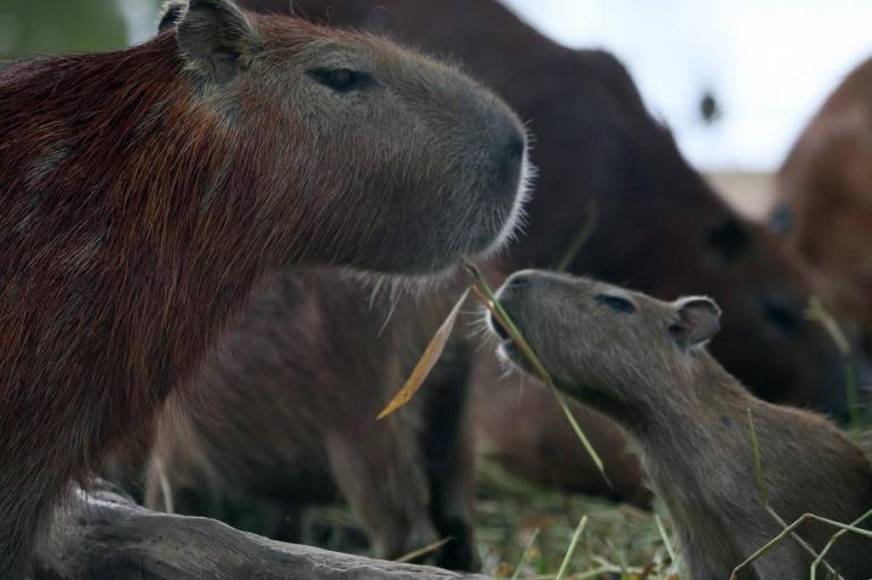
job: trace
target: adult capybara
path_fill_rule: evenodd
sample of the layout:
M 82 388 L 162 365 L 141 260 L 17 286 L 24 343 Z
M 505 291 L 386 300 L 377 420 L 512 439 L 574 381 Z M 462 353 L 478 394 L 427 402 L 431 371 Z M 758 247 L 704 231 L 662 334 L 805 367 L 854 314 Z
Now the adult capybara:
M 798 139 L 778 173 L 776 181 L 777 201 L 771 217 L 772 225 L 785 236 L 789 244 L 840 286 L 849 301 L 849 308 L 863 323 L 868 341 L 872 335 L 872 248 L 872 59 L 868 59 L 854 70 L 829 97 Z M 872 340 L 865 346 L 872 347 Z
M 465 61 L 472 71 L 500 89 L 524 114 L 540 137 L 536 153 L 544 187 L 533 201 L 529 231 L 506 257 L 489 262 L 497 280 L 527 264 L 548 265 L 559 261 L 589 220 L 591 201 L 599 210 L 592 237 L 568 266 L 574 272 L 592 271 L 616 280 L 628 280 L 658 294 L 677 293 L 688 287 L 701 287 L 729 306 L 727 327 L 711 348 L 765 398 L 791 400 L 840 413 L 843 409 L 840 356 L 823 331 L 802 316 L 808 296 L 821 291 L 805 269 L 776 245 L 766 231 L 737 217 L 684 161 L 668 131 L 649 116 L 628 73 L 611 55 L 595 51 L 573 51 L 556 45 L 523 24 L 497 3 L 481 0 L 438 6 L 416 0 L 383 3 L 376 20 L 420 45 Z M 270 378 L 256 372 L 228 383 L 220 373 L 203 393 L 229 392 L 214 402 L 233 410 L 236 423 L 248 416 L 257 429 L 270 424 L 268 443 L 231 437 L 219 423 L 198 421 L 196 437 L 209 439 L 210 461 L 243 461 L 243 456 L 271 456 L 282 469 L 295 472 L 293 449 L 310 447 L 315 429 L 300 438 L 290 417 L 324 417 L 323 426 L 331 426 L 336 415 L 323 415 L 322 406 L 295 399 L 295 406 L 279 404 L 277 384 L 289 385 L 283 397 L 297 389 L 344 401 L 346 409 L 361 408 L 345 434 L 344 447 L 354 446 L 358 421 L 367 421 L 390 389 L 398 386 L 392 332 L 411 332 L 396 323 L 416 324 L 411 314 L 393 320 L 378 343 L 367 344 L 360 357 L 382 361 L 381 370 L 369 370 L 365 381 L 338 379 L 331 367 L 336 357 L 349 357 L 348 340 L 376 335 L 389 310 L 385 309 L 328 340 L 293 347 L 309 349 L 306 357 L 285 357 L 285 329 L 268 330 L 268 320 L 255 327 L 267 340 L 234 339 L 235 355 L 246 360 L 270 359 Z M 492 358 L 485 353 L 475 357 L 476 377 L 488 377 L 475 383 L 475 415 L 481 449 L 516 472 L 568 488 L 599 493 L 643 503 L 646 499 L 636 459 L 626 454 L 624 433 L 601 415 L 581 409 L 585 430 L 599 443 L 616 490 L 607 490 L 547 391 L 530 386 L 523 391 L 525 403 L 535 396 L 537 404 L 519 409 L 516 397 L 506 396 L 506 381 L 496 381 Z M 321 463 L 307 462 L 304 466 L 345 493 L 357 484 L 372 505 L 389 505 L 393 488 L 333 467 L 321 453 Z M 398 466 L 396 457 L 380 457 L 364 451 L 359 456 L 373 474 L 404 470 L 420 482 L 427 457 L 413 454 L 416 466 Z M 366 25 L 371 12 L 370 2 L 330 2 L 332 23 Z M 465 441 L 463 421 L 440 424 L 438 432 L 453 457 L 465 455 L 453 443 Z M 366 423 L 389 447 L 402 448 L 406 430 Z M 429 424 L 420 418 L 437 395 L 397 415 L 425 432 Z M 379 545 L 377 528 L 409 529 L 400 511 L 385 510 L 395 521 L 367 525 Z M 298 0 L 297 11 L 312 18 L 325 14 L 325 6 Z M 298 325 L 313 324 L 313 334 L 322 335 L 317 325 L 329 314 L 317 311 L 297 321 Z M 185 453 L 173 454 L 167 473 L 187 473 Z M 307 293 L 332 295 L 329 278 L 307 289 Z M 253 396 L 263 381 L 269 405 L 255 405 Z M 423 509 L 426 501 L 406 496 L 401 503 Z M 464 408 L 445 403 L 448 413 L 465 418 Z M 308 501 L 304 490 L 293 488 L 295 501 Z M 542 457 L 560 457 L 541 470 Z M 264 481 L 276 476 L 272 469 L 260 471 Z M 524 428 L 506 428 L 524 416 Z M 352 292 L 353 307 L 366 308 Z M 447 375 L 462 380 L 463 368 Z M 275 308 L 288 308 L 278 295 Z M 356 505 L 357 514 L 367 513 L 367 506 Z M 218 477 L 217 488 L 229 491 Z M 462 12 L 462 21 L 450 16 Z M 445 398 L 462 402 L 463 396 Z
M 512 275 L 498 291 L 498 298 L 559 389 L 615 419 L 639 446 L 642 462 L 652 484 L 668 508 L 676 530 L 687 579 L 700 580 L 729 577 L 732 570 L 782 531 L 784 526 L 768 513 L 763 493 L 768 495 L 768 506 L 788 523 L 808 512 L 850 524 L 872 507 L 872 467 L 859 449 L 823 416 L 790 407 L 773 405 L 755 398 L 708 353 L 705 345 L 719 331 L 721 310 L 707 297 L 687 297 L 669 303 L 598 281 L 538 271 L 523 271 Z M 792 537 L 753 563 L 739 578 L 765 579 L 805 577 L 814 558 Z M 872 576 L 872 558 L 867 539 L 847 534 L 826 554 L 826 560 L 847 579 L 863 579 Z M 838 530 L 817 522 L 802 524 L 796 532 L 819 552 Z M 526 370 L 533 368 L 514 341 L 491 321 L 492 329 L 502 340 L 498 348 L 499 355 Z M 749 414 L 758 438 L 762 475 L 756 466 Z
M 381 422 L 374 419 L 404 380 L 451 306 L 432 296 L 423 310 L 408 299 L 395 305 L 387 293 L 373 293 L 365 284 L 329 269 L 304 269 L 286 273 L 255 300 L 238 329 L 207 360 L 191 394 L 198 398 L 180 407 L 170 404 L 158 426 L 156 447 L 146 490 L 146 506 L 162 509 L 168 482 L 176 512 L 194 515 L 217 515 L 214 505 L 266 505 L 268 517 L 256 530 L 284 540 L 304 540 L 300 514 L 308 504 L 346 499 L 367 531 L 376 554 L 392 560 L 447 537 L 452 540 L 436 554 L 435 562 L 444 567 L 469 570 L 478 566 L 471 523 L 472 447 L 462 426 L 469 426 L 463 415 L 468 354 L 463 340 L 454 341 L 421 393 L 403 410 Z
M 0 578 L 23 577 L 35 537 L 70 480 L 83 475 L 117 442 L 144 423 L 176 384 L 192 374 L 209 345 L 266 274 L 294 263 L 328 263 L 386 272 L 425 272 L 443 269 L 463 255 L 484 251 L 505 239 L 517 213 L 525 139 L 518 119 L 499 99 L 453 69 L 373 36 L 330 30 L 300 20 L 243 13 L 231 0 L 190 0 L 177 29 L 139 46 L 119 52 L 28 60 L 0 72 L 0 311 Z

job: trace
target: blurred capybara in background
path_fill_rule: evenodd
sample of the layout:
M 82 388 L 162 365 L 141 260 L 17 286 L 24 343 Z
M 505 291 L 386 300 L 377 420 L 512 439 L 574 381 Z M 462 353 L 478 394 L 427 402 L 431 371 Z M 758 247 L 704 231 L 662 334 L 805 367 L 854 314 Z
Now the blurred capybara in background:
M 603 52 L 570 50 L 552 43 L 522 23 L 499 4 L 485 0 L 436 6 L 420 0 L 381 2 L 379 25 L 429 50 L 458 58 L 519 108 L 539 138 L 535 156 L 541 168 L 541 187 L 531 203 L 529 231 L 506 256 L 489 262 L 497 281 L 520 266 L 557 264 L 584 228 L 592 225 L 591 236 L 569 264 L 569 270 L 629 282 L 659 296 L 677 294 L 690 287 L 714 294 L 728 309 L 726 329 L 711 346 L 715 354 L 763 397 L 796 402 L 839 414 L 844 410 L 839 353 L 823 331 L 802 316 L 808 296 L 827 292 L 761 228 L 743 220 L 722 203 L 682 157 L 668 131 L 648 114 L 630 76 L 614 58 Z M 318 391 L 361 409 L 357 417 L 367 421 L 384 401 L 386 390 L 398 386 L 396 367 L 384 363 L 381 378 L 339 383 L 336 374 L 325 375 L 323 361 L 357 355 L 348 340 L 377 335 L 387 308 L 329 340 L 304 346 L 312 353 L 285 357 L 278 338 L 288 331 L 275 329 L 275 344 L 261 343 L 247 356 L 276 358 L 267 385 L 269 408 L 249 410 L 252 399 L 232 395 L 236 387 L 219 377 L 203 392 L 220 402 L 222 389 L 234 411 L 234 425 L 250 421 L 255 429 L 264 429 L 266 412 L 280 419 L 267 444 L 226 437 L 222 426 L 198 420 L 195 436 L 210 440 L 208 461 L 222 462 L 222 452 L 237 461 L 246 454 L 271 457 L 292 474 L 301 468 L 286 451 L 310 447 L 315 429 L 300 436 L 289 417 L 324 417 L 323 426 L 331 425 L 322 408 L 292 395 L 295 388 Z M 537 403 L 521 407 L 504 381 L 490 379 L 475 383 L 476 425 L 482 450 L 516 472 L 571 489 L 603 493 L 606 489 L 546 390 L 529 387 L 522 396 Z M 625 437 L 604 418 L 581 409 L 587 431 L 599 442 L 616 490 L 610 496 L 645 502 L 637 460 L 625 453 Z M 311 478 L 316 470 L 344 493 L 362 495 L 353 485 L 370 485 L 365 505 L 350 497 L 359 515 L 392 501 L 421 508 L 418 499 L 380 497 L 392 489 L 335 469 L 321 454 L 321 464 L 304 462 Z M 331 23 L 365 25 L 372 11 L 371 2 L 329 2 Z M 408 314 L 390 323 L 379 341 L 368 344 L 364 356 L 378 360 L 394 360 L 392 332 L 409 333 L 399 323 L 420 324 Z M 461 360 L 445 363 L 464 365 L 446 375 L 462 382 L 465 365 L 475 364 L 477 377 L 495 377 L 493 358 L 484 352 L 471 363 Z M 454 412 L 462 419 L 437 427 L 448 448 L 465 441 L 462 405 Z M 361 452 L 370 473 L 411 469 L 394 465 L 399 459 Z M 439 395 L 432 396 L 397 415 L 414 424 Z M 296 9 L 310 18 L 325 14 L 326 5 L 298 0 Z M 184 453 L 174 456 L 167 472 L 186 473 Z M 275 387 L 284 382 L 295 405 L 282 406 Z M 241 383 L 242 392 L 254 392 L 263 378 L 254 374 Z M 294 499 L 302 504 L 321 495 L 294 489 Z M 330 281 L 320 281 L 326 288 L 307 290 L 315 294 L 330 294 Z M 277 472 L 271 468 L 258 475 L 266 482 Z M 210 484 L 226 491 L 229 486 L 218 477 Z M 542 457 L 561 457 L 542 470 Z M 378 544 L 377 528 L 388 524 L 368 522 Z M 312 321 L 329 316 L 316 307 Z M 409 527 L 398 515 L 395 531 Z M 431 305 L 422 304 L 423 317 L 429 319 Z M 244 336 L 233 340 L 246 352 Z M 379 436 L 399 445 L 386 430 Z M 592 202 L 596 208 L 596 220 L 590 224 Z M 507 428 L 521 420 L 525 428 Z M 356 297 L 352 306 L 366 308 Z M 171 453 L 172 441 L 161 453 Z M 264 320 L 263 336 L 270 336 Z
M 264 522 L 256 531 L 291 542 L 304 540 L 301 513 L 307 505 L 346 499 L 362 523 L 378 556 L 394 559 L 448 537 L 453 540 L 437 553 L 435 562 L 450 569 L 472 569 L 478 566 L 471 525 L 473 461 L 464 413 L 468 357 L 463 339 L 454 341 L 418 396 L 405 409 L 380 422 L 374 419 L 404 380 L 452 305 L 430 297 L 424 309 L 407 300 L 394 306 L 388 294 L 376 292 L 369 307 L 372 288 L 333 269 L 307 269 L 287 273 L 257 298 L 237 331 L 208 358 L 191 394 L 201 400 L 188 402 L 179 409 L 170 404 L 157 429 L 156 460 L 149 473 L 145 504 L 158 510 L 166 504 L 163 476 L 170 485 L 175 511 L 192 515 L 212 514 L 212 505 L 264 502 L 276 523 Z
M 872 504 L 872 467 L 859 448 L 822 416 L 795 408 L 770 404 L 755 398 L 707 352 L 706 345 L 720 329 L 720 308 L 710 298 L 695 296 L 669 302 L 590 279 L 537 271 L 523 271 L 512 275 L 498 291 L 498 298 L 559 389 L 615 419 L 638 445 L 646 474 L 671 515 L 684 565 L 683 578 L 702 580 L 731 577 L 731 571 L 784 530 L 784 524 L 766 512 L 768 507 L 788 523 L 808 513 L 850 524 L 865 514 Z M 818 522 L 805 522 L 796 531 L 818 554 L 827 546 L 826 561 L 845 578 L 860 579 L 872 577 L 872 558 L 867 539 L 851 533 L 828 545 L 837 529 Z M 735 577 L 745 579 L 805 578 L 815 556 L 791 537 L 777 545 Z M 523 369 L 532 367 L 515 342 L 491 320 L 491 327 L 501 340 L 497 353 Z M 750 419 L 758 438 L 760 465 L 757 469 Z
M 175 31 L 128 50 L 109 53 L 33 59 L 0 70 L 0 322 L 0 578 L 23 578 L 37 533 L 72 480 L 86 475 L 111 448 L 144 425 L 165 397 L 197 368 L 209 345 L 267 274 L 295 263 L 326 263 L 387 272 L 427 272 L 446 268 L 462 256 L 487 250 L 506 238 L 517 213 L 525 140 L 518 118 L 499 99 L 457 71 L 377 37 L 330 30 L 296 19 L 245 14 L 231 0 L 190 0 Z
M 850 312 L 862 322 L 866 335 L 866 347 L 871 349 L 872 321 L 872 59 L 868 59 L 854 70 L 829 97 L 798 139 L 776 178 L 777 202 L 771 217 L 772 226 L 784 236 L 790 245 L 828 276 L 845 295 Z

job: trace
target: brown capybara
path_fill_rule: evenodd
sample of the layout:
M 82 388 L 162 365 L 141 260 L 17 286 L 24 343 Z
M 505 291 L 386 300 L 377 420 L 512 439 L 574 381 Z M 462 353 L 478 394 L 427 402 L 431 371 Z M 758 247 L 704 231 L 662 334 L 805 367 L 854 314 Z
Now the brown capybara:
M 533 270 L 514 273 L 498 291 L 498 299 L 560 390 L 613 418 L 638 445 L 644 469 L 672 517 L 687 578 L 697 580 L 729 577 L 732 570 L 784 529 L 770 514 L 758 485 L 758 474 L 772 510 L 789 523 L 807 512 L 845 523 L 852 523 L 872 508 L 872 468 L 860 449 L 823 416 L 794 408 L 767 403 L 754 397 L 707 352 L 706 344 L 720 330 L 720 308 L 708 297 L 690 297 L 667 302 L 590 279 Z M 739 577 L 758 579 L 806 577 L 813 557 L 793 538 L 774 547 Z M 830 550 L 825 559 L 848 580 L 872 577 L 872 555 L 867 538 L 846 534 Z M 529 371 L 532 367 L 515 342 L 489 318 L 492 330 L 501 338 L 498 355 Z M 799 526 L 797 533 L 819 552 L 838 530 L 816 522 Z M 762 470 L 756 468 L 749 413 L 758 439 Z
M 470 570 L 479 566 L 471 525 L 472 450 L 463 414 L 468 356 L 462 340 L 454 341 L 418 396 L 406 408 L 381 422 L 374 419 L 404 381 L 451 305 L 430 297 L 424 310 L 407 300 L 393 306 L 394 299 L 332 269 L 304 269 L 285 273 L 268 290 L 258 295 L 238 329 L 207 360 L 191 394 L 199 399 L 180 406 L 171 403 L 159 422 L 154 458 L 146 488 L 146 505 L 159 510 L 167 505 L 167 482 L 175 512 L 193 515 L 218 515 L 234 524 L 233 515 L 214 511 L 218 505 L 266 505 L 268 520 L 255 530 L 283 540 L 303 541 L 300 514 L 307 505 L 345 498 L 366 529 L 376 554 L 392 560 L 447 537 L 452 539 L 433 558 L 441 567 Z
M 428 3 L 421 0 L 381 1 L 378 21 L 398 35 L 428 49 L 465 61 L 472 72 L 496 86 L 522 111 L 539 137 L 535 155 L 542 168 L 539 195 L 533 198 L 529 231 L 504 258 L 490 261 L 498 280 L 520 266 L 556 264 L 588 221 L 592 201 L 599 210 L 592 236 L 568 267 L 574 272 L 592 271 L 615 280 L 629 280 L 653 293 L 677 293 L 688 287 L 700 287 L 728 306 L 728 326 L 711 348 L 760 395 L 775 400 L 790 400 L 838 413 L 843 411 L 840 356 L 823 331 L 802 316 L 808 296 L 820 292 L 815 280 L 762 229 L 737 217 L 683 160 L 669 132 L 647 113 L 630 76 L 612 56 L 598 51 L 572 51 L 552 43 L 521 22 L 495 1 L 475 0 Z M 476 367 L 474 407 L 480 448 L 513 471 L 570 489 L 601 493 L 643 504 L 646 498 L 636 458 L 626 453 L 626 438 L 610 419 L 581 408 L 585 431 L 598 443 L 616 490 L 607 489 L 547 391 L 530 384 L 521 392 L 525 403 L 535 396 L 538 405 L 520 408 L 505 383 L 518 377 L 497 381 L 493 357 L 483 352 L 470 363 L 458 357 L 459 364 Z M 327 341 L 307 344 L 306 365 L 283 355 L 283 347 L 269 349 L 264 341 L 251 342 L 257 352 L 246 352 L 245 339 L 235 339 L 238 357 L 273 360 L 266 389 L 271 406 L 248 408 L 265 377 L 256 373 L 238 383 L 212 383 L 203 398 L 227 389 L 217 402 L 230 401 L 236 422 L 244 422 L 247 414 L 258 428 L 270 423 L 268 442 L 250 446 L 213 423 L 198 421 L 196 437 L 209 439 L 210 462 L 239 461 L 249 453 L 256 458 L 270 453 L 293 473 L 286 451 L 311 445 L 311 439 L 294 440 L 292 413 L 310 422 L 322 412 L 302 399 L 291 408 L 274 399 L 278 383 L 340 399 L 350 407 L 361 406 L 357 420 L 368 420 L 397 382 L 394 365 L 383 363 L 384 379 L 344 382 L 323 379 L 332 359 L 349 356 L 348 340 L 376 335 L 389 310 L 384 307 L 381 316 L 372 315 L 370 331 L 358 326 Z M 317 19 L 330 6 L 331 23 L 366 26 L 373 7 L 369 1 L 320 3 L 296 0 L 297 12 Z M 396 500 L 382 497 L 379 482 L 360 478 L 348 481 L 328 463 L 305 463 L 305 467 L 342 491 L 358 484 L 369 490 L 365 498 L 375 506 Z M 365 357 L 393 361 L 391 332 L 410 333 L 397 320 L 416 325 L 412 314 L 394 318 L 379 340 L 366 345 Z M 397 460 L 361 451 L 361 459 L 372 464 L 369 473 L 421 469 L 427 458 L 416 456 L 417 467 L 396 466 Z M 448 442 L 466 441 L 463 422 L 448 422 L 435 431 Z M 417 406 L 400 411 L 397 418 L 428 427 L 419 417 L 430 403 L 429 397 Z M 165 471 L 184 474 L 186 458 L 181 448 Z M 367 524 L 375 537 L 377 528 L 407 529 L 408 524 L 398 516 L 395 523 Z M 378 435 L 400 448 L 404 431 Z M 297 325 L 317 324 L 323 313 L 298 320 Z M 324 279 L 324 288 L 308 290 L 314 294 L 330 294 L 331 281 Z M 293 489 L 295 502 L 307 503 L 305 490 Z M 560 457 L 541 470 L 542 457 Z M 271 470 L 260 472 L 263 480 L 279 476 Z M 415 498 L 404 498 L 405 505 L 425 505 Z M 430 319 L 429 305 L 421 303 L 425 321 Z M 218 479 L 213 484 L 226 493 L 229 487 Z M 507 429 L 523 416 L 524 427 Z M 357 514 L 367 513 L 367 506 L 356 505 Z M 448 375 L 461 380 L 463 368 Z M 450 414 L 466 417 L 461 406 Z M 288 331 L 275 328 L 278 338 Z M 282 0 L 274 9 L 288 7 Z
M 190 0 L 176 30 L 122 52 L 24 60 L 0 72 L 0 296 L 0 579 L 23 577 L 36 535 L 71 480 L 84 475 L 126 434 L 138 429 L 179 382 L 192 375 L 210 344 L 265 275 L 293 264 L 327 263 L 384 272 L 429 272 L 444 269 L 463 255 L 485 251 L 506 238 L 518 212 L 525 137 L 517 117 L 499 99 L 457 71 L 377 37 L 331 30 L 297 19 L 244 13 L 230 0 Z
M 868 341 L 872 335 L 872 201 L 872 59 L 868 59 L 854 70 L 829 97 L 798 139 L 777 175 L 776 183 L 777 201 L 771 216 L 772 226 L 787 239 L 788 243 L 839 286 L 849 303 L 851 312 L 862 322 Z

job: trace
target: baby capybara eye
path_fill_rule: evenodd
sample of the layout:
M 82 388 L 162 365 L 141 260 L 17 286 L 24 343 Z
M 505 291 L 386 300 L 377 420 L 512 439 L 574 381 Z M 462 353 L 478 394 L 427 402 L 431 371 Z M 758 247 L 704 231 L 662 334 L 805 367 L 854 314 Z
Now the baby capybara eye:
M 371 74 L 362 71 L 358 71 L 347 68 L 316 68 L 311 70 L 307 71 L 307 75 L 319 83 L 339 93 L 347 93 L 356 90 L 361 90 L 369 87 L 375 84 L 375 80 Z
M 625 298 L 613 295 L 603 294 L 598 294 L 595 298 L 596 301 L 606 305 L 614 311 L 626 313 L 632 313 L 636 311 L 636 306 L 629 300 Z

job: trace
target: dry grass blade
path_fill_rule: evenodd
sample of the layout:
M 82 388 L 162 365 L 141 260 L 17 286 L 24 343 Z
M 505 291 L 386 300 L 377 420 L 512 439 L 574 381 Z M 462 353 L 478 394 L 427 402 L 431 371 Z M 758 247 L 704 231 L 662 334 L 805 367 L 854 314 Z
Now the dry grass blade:
M 850 528 L 843 529 L 834 534 L 815 559 L 812 564 L 810 571 L 810 580 L 816 580 L 817 570 L 823 561 L 824 563 L 824 558 L 840 537 L 849 532 L 852 527 L 859 526 L 864 521 L 872 515 L 872 508 L 850 524 Z
M 533 532 L 526 546 L 521 560 L 516 568 L 511 580 L 518 580 L 524 568 L 527 564 L 531 556 L 534 545 L 540 531 L 538 527 Z
M 809 520 L 816 521 L 843 531 L 857 534 L 868 538 L 872 538 L 872 532 L 858 527 L 815 515 L 816 514 L 806 513 L 787 526 L 776 536 L 755 552 L 733 570 L 730 579 L 734 580 L 740 571 L 745 568 L 764 555 L 782 541 L 788 536 L 793 534 L 796 529 L 805 522 Z M 828 566 L 825 560 L 821 561 L 827 567 L 831 574 L 835 574 L 834 570 Z M 840 574 L 837 578 L 843 578 Z M 820 555 L 814 554 L 815 558 Z
M 859 390 L 858 380 L 851 356 L 852 346 L 840 325 L 833 315 L 826 309 L 818 297 L 812 296 L 809 301 L 809 306 L 806 312 L 806 318 L 821 325 L 839 351 L 842 359 L 845 389 L 849 416 L 849 424 L 852 429 L 859 429 L 864 421 L 860 411 Z
M 749 430 L 755 466 L 755 477 L 764 507 L 768 514 L 783 528 L 781 532 L 733 569 L 729 580 L 737 580 L 739 572 L 748 567 L 789 536 L 794 540 L 819 563 L 822 563 L 833 578 L 844 580 L 827 561 L 823 559 L 823 555 L 816 552 L 812 546 L 795 532 L 796 528 L 809 518 L 839 528 L 843 531 L 853 531 L 872 537 L 872 533 L 812 514 L 805 514 L 789 525 L 779 515 L 770 505 L 765 483 L 762 461 L 762 456 L 751 409 L 748 409 Z M 836 540 L 831 539 L 831 543 Z
M 609 487 L 613 487 L 605 471 L 604 464 L 573 415 L 564 397 L 556 388 L 548 372 L 497 299 L 493 291 L 478 268 L 470 262 L 465 261 L 464 266 L 474 279 L 473 292 L 483 304 L 493 315 L 496 320 L 509 334 L 518 347 L 533 366 L 540 379 L 549 386 L 576 435 Z
M 421 387 L 439 359 L 451 335 L 463 304 L 469 293 L 468 288 L 461 296 L 433 337 L 406 382 L 378 416 L 379 420 L 386 418 L 408 403 Z
M 597 228 L 599 217 L 599 207 L 596 199 L 590 199 L 586 206 L 586 215 L 583 223 L 579 230 L 573 237 L 569 245 L 561 259 L 554 265 L 554 269 L 560 271 L 564 271 L 570 266 L 593 235 Z
M 749 424 L 749 431 L 751 442 L 755 468 L 755 478 L 759 493 L 764 505 L 769 506 L 769 500 L 768 491 L 765 485 L 761 451 L 754 423 L 752 411 L 749 407 L 747 413 Z
M 585 514 L 581 519 L 574 533 L 569 546 L 555 578 L 555 580 L 562 580 L 565 576 L 581 535 L 586 525 L 588 518 Z
M 407 563 L 434 552 L 446 544 L 454 538 L 448 537 L 439 540 L 428 545 L 408 553 L 397 559 L 395 561 L 399 563 Z
M 660 516 L 655 514 L 654 519 L 659 533 L 670 559 L 671 563 L 674 564 L 678 563 L 677 557 L 671 542 L 667 534 Z

